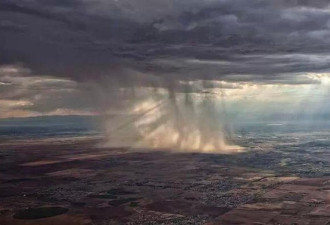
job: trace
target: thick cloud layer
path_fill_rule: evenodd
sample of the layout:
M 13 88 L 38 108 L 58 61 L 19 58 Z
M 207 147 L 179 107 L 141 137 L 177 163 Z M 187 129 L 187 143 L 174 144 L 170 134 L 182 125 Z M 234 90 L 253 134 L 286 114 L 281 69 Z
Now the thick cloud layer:
M 137 74 L 146 74 L 179 80 L 212 79 L 230 81 L 249 81 L 267 83 L 306 83 L 306 79 L 300 80 L 300 76 L 310 72 L 328 72 L 330 67 L 330 7 L 327 0 L 249 0 L 188 0 L 97 0 L 93 1 L 81 0 L 67 0 L 63 1 L 47 0 L 3 0 L 0 6 L 0 64 L 23 63 L 37 74 L 45 74 L 64 77 L 76 80 L 96 79 L 96 77 L 124 77 L 129 73 L 129 79 Z
M 127 144 L 128 137 L 132 138 L 132 146 L 142 146 L 213 151 L 232 149 L 230 138 L 232 134 L 231 121 L 292 120 L 329 119 L 330 109 L 327 105 L 330 85 L 330 5 L 327 0 L 135 0 L 2 0 L 0 4 L 0 118 L 24 116 L 82 114 L 87 115 L 102 115 L 106 139 L 113 145 L 115 139 L 124 140 L 120 145 Z

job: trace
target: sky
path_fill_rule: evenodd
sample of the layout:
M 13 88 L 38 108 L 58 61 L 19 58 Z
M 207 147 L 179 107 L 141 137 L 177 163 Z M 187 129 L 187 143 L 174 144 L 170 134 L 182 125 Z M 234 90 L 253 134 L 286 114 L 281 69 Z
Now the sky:
M 225 101 L 227 110 L 238 118 L 281 118 L 290 119 L 294 117 L 330 118 L 330 108 L 327 104 L 329 96 L 330 78 L 330 5 L 328 0 L 151 0 L 2 0 L 0 4 L 0 118 L 51 115 L 97 115 L 112 112 L 153 94 L 154 89 L 178 93 L 213 93 L 219 101 Z

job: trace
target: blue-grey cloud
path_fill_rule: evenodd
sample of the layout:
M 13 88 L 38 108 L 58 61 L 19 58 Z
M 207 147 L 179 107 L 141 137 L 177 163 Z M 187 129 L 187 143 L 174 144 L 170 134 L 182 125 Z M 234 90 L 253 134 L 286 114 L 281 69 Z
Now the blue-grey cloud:
M 169 77 L 176 80 L 210 79 L 236 81 L 304 83 L 308 81 L 299 81 L 299 76 L 310 72 L 329 71 L 330 65 L 330 8 L 327 0 L 286 0 L 275 1 L 261 0 L 209 0 L 205 1 L 167 0 L 138 1 L 128 0 L 99 0 L 95 1 L 73 0 L 60 1 L 48 0 L 5 0 L 0 6 L 0 52 L 0 64 L 23 63 L 33 70 L 35 74 L 47 74 L 69 78 L 75 80 L 101 80 L 107 77 L 123 79 L 125 84 L 135 73 L 144 73 L 163 78 Z

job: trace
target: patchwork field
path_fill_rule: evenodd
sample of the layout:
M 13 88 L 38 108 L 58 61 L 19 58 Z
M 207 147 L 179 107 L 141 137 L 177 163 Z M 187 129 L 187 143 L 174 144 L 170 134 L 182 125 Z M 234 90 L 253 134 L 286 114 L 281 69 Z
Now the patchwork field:
M 244 152 L 235 154 L 212 154 L 173 152 L 166 150 L 139 150 L 120 148 L 96 148 L 98 139 L 91 139 L 60 140 L 43 140 L 31 142 L 6 142 L 1 144 L 0 159 L 0 225 L 49 225 L 78 224 L 93 225 L 116 224 L 214 224 L 224 225 L 241 224 L 304 225 L 330 225 L 330 180 L 329 165 L 330 155 L 326 148 L 318 151 L 309 151 L 308 147 L 298 152 L 291 147 L 255 149 L 251 148 Z

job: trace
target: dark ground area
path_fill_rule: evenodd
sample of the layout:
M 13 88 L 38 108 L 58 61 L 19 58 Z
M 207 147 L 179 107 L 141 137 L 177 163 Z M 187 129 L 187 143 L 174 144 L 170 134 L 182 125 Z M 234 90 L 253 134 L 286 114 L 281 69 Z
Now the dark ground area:
M 134 224 L 210 224 L 229 225 L 234 224 L 311 225 L 330 225 L 330 153 L 326 144 L 309 142 L 300 143 L 282 137 L 281 145 L 272 145 L 269 139 L 267 145 L 259 144 L 257 148 L 247 148 L 247 152 L 232 154 L 175 153 L 167 151 L 153 150 L 139 152 L 131 149 L 111 149 L 94 147 L 98 140 L 91 138 L 79 138 L 75 139 L 47 139 L 31 141 L 7 141 L 0 145 L 0 225 L 24 225 L 37 224 L 44 225 L 83 224 L 87 225 Z M 239 142 L 240 146 L 255 141 L 251 139 Z

